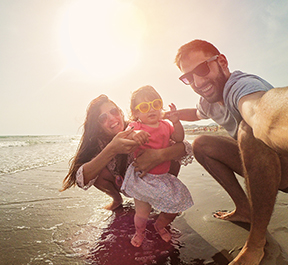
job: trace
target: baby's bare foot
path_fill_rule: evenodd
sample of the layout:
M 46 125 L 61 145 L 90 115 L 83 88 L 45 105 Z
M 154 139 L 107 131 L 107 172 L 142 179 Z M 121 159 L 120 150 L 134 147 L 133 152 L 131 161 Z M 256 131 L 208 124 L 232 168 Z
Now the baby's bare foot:
M 154 227 L 156 231 L 157 231 L 160 236 L 165 242 L 169 242 L 170 241 L 172 237 L 170 233 L 164 228 L 158 228 L 154 223 Z
M 140 234 L 136 232 L 131 240 L 131 244 L 135 247 L 139 247 L 141 246 L 143 241 L 145 237 L 145 233 Z

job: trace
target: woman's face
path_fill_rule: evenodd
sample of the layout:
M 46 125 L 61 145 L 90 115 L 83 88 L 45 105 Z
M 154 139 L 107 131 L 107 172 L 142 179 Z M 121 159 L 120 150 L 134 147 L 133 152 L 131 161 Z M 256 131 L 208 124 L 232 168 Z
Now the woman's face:
M 124 119 L 121 113 L 113 103 L 109 102 L 102 104 L 100 108 L 100 114 L 98 118 L 98 121 L 102 127 L 102 128 L 106 134 L 113 137 L 118 133 L 124 130 Z

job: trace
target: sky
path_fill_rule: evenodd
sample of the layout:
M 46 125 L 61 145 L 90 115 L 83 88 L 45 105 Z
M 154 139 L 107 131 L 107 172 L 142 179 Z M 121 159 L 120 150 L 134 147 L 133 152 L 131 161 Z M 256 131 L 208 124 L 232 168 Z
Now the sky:
M 288 86 L 288 0 L 282 0 L 145 0 L 0 0 L 0 135 L 70 135 L 81 134 L 87 107 L 90 101 L 101 94 L 105 94 L 117 104 L 126 114 L 129 110 L 130 95 L 132 91 L 144 85 L 152 85 L 159 93 L 163 99 L 165 109 L 172 101 L 178 109 L 195 107 L 199 98 L 189 86 L 185 86 L 178 78 L 181 74 L 174 61 L 178 48 L 194 39 L 202 39 L 213 43 L 228 59 L 230 71 L 238 70 L 259 75 L 276 87 Z M 209 124 L 212 120 L 204 120 L 195 124 Z

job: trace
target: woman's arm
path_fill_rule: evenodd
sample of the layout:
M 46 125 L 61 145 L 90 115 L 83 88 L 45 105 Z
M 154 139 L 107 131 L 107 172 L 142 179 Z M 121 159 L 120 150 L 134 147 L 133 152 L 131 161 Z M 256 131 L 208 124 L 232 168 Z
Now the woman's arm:
M 137 157 L 134 161 L 135 170 L 137 171 L 141 171 L 142 172 L 140 176 L 141 177 L 143 176 L 153 168 L 163 162 L 172 160 L 177 159 L 185 155 L 186 154 L 185 147 L 183 143 L 177 143 L 164 149 L 146 149 L 142 151 L 144 152 L 139 153 Z
M 90 161 L 84 164 L 83 167 L 84 185 L 87 185 L 91 180 L 96 178 L 103 169 L 110 162 L 112 158 L 118 154 L 127 154 L 132 152 L 137 148 L 138 144 L 133 140 L 126 139 L 132 131 L 133 130 L 129 130 L 127 131 L 121 132 L 117 134 L 107 146 L 95 157 Z

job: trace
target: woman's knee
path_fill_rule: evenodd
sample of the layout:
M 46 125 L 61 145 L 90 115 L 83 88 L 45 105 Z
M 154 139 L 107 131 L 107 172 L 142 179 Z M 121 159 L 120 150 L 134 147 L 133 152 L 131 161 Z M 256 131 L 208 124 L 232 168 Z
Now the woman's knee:
M 114 177 L 111 173 L 107 168 L 104 168 L 99 174 L 99 175 L 94 184 L 94 186 L 100 190 L 111 190 L 115 185 L 115 181 Z

